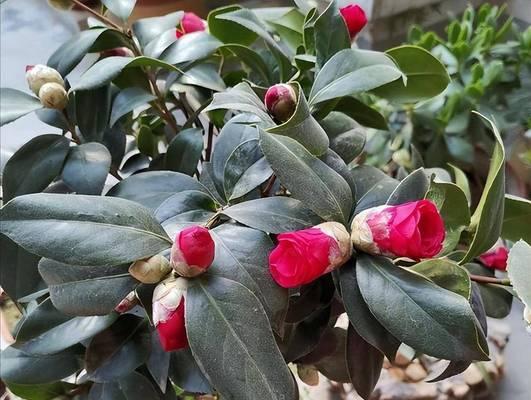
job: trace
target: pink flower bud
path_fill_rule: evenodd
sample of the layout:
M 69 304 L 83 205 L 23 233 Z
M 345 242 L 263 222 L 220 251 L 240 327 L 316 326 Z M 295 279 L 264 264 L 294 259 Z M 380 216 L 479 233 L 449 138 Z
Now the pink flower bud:
M 484 266 L 488 268 L 500 270 L 505 271 L 507 267 L 507 262 L 509 251 L 502 240 L 498 238 L 498 241 L 486 252 L 479 256 L 479 259 Z
M 274 280 L 282 287 L 291 288 L 309 283 L 344 264 L 350 257 L 352 253 L 352 247 L 349 234 L 342 224 L 335 222 L 326 222 L 311 228 L 292 232 L 282 233 L 277 236 L 278 244 L 269 257 L 270 272 Z
M 100 58 L 105 58 L 114 56 L 123 57 L 134 57 L 134 53 L 129 48 L 125 47 L 117 47 L 111 49 L 105 50 L 100 53 Z
M 365 13 L 363 9 L 359 5 L 355 4 L 351 4 L 341 8 L 340 12 L 347 26 L 351 40 L 362 30 L 367 23 L 367 18 Z
M 280 122 L 285 122 L 291 118 L 296 109 L 297 103 L 297 94 L 294 88 L 288 84 L 276 84 L 268 89 L 265 95 L 265 104 L 268 111 L 274 118 Z
M 215 244 L 208 229 L 197 225 L 186 228 L 177 234 L 171 250 L 171 266 L 180 275 L 186 277 L 193 277 L 203 273 L 209 268 L 213 261 L 215 254 Z
M 176 30 L 176 35 L 178 39 L 186 34 L 194 32 L 203 31 L 206 29 L 206 25 L 205 21 L 198 16 L 192 12 L 186 12 L 183 17 L 181 21 L 180 25 Z
M 136 306 L 138 302 L 138 300 L 134 291 L 131 291 L 125 298 L 121 300 L 119 304 L 115 307 L 115 311 L 121 314 L 127 312 Z
M 67 106 L 68 102 L 68 96 L 66 91 L 63 86 L 58 83 L 53 82 L 49 83 L 45 83 L 40 89 L 38 95 L 44 107 L 49 108 L 55 109 L 62 110 Z
M 188 346 L 188 342 L 186 333 L 184 312 L 185 302 L 185 295 L 187 287 L 187 280 L 183 278 L 176 278 L 172 276 L 159 283 L 156 287 L 153 294 L 153 322 L 158 332 L 161 344 L 165 351 L 179 350 Z
M 58 71 L 45 65 L 37 64 L 39 65 L 30 65 L 26 66 L 26 78 L 29 86 L 32 91 L 37 95 L 38 95 L 41 88 L 44 84 L 49 83 L 56 83 L 64 88 L 64 82 L 61 76 Z
M 444 222 L 435 205 L 430 200 L 421 200 L 394 206 L 386 205 L 365 210 L 355 216 L 351 226 L 352 230 L 351 237 L 354 247 L 367 253 L 392 257 L 405 257 L 415 260 L 432 257 L 436 255 L 442 250 L 442 246 L 445 236 Z
M 129 272 L 132 276 L 139 281 L 146 284 L 152 284 L 160 282 L 163 278 L 169 274 L 172 270 L 169 261 L 164 257 L 160 255 L 156 255 L 146 260 L 139 260 L 130 265 Z

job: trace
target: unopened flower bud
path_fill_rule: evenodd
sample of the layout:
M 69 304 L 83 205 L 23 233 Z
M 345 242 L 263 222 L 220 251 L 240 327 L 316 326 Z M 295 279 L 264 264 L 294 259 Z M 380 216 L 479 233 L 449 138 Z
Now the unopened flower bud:
M 181 231 L 177 234 L 171 250 L 171 267 L 180 275 L 186 277 L 194 277 L 205 272 L 213 262 L 215 254 L 215 244 L 208 229 L 200 226 L 192 226 Z
M 131 291 L 125 298 L 121 300 L 119 304 L 115 307 L 115 311 L 121 314 L 122 314 L 127 312 L 133 308 L 138 304 L 138 300 L 134 291 Z
M 48 0 L 49 5 L 57 9 L 62 10 L 70 10 L 73 6 L 73 2 L 69 0 Z
M 265 95 L 265 104 L 268 111 L 277 121 L 282 122 L 289 120 L 296 110 L 298 97 L 295 89 L 290 84 L 276 84 L 268 89 Z
M 397 205 L 386 205 L 367 209 L 356 215 L 352 222 L 351 229 L 351 237 L 354 247 L 367 253 L 377 255 L 382 255 L 390 257 L 406 257 L 416 260 L 433 257 L 439 253 L 442 249 L 445 233 L 444 222 L 435 205 L 430 200 L 420 200 Z
M 59 84 L 54 82 L 55 83 L 45 83 L 40 89 L 38 95 L 44 107 L 49 108 L 55 109 L 62 110 L 67 106 L 68 102 L 68 96 L 66 91 L 63 86 Z
M 159 334 L 160 341 L 162 346 L 165 351 L 171 351 L 181 349 L 187 347 L 188 343 L 185 326 L 185 295 L 188 283 L 186 279 L 171 276 L 156 286 L 153 295 L 153 322 Z
M 364 28 L 367 23 L 367 18 L 365 13 L 363 9 L 359 5 L 355 4 L 351 4 L 341 8 L 340 12 L 347 26 L 351 40 Z
M 479 256 L 479 259 L 484 266 L 488 268 L 504 271 L 507 269 L 507 263 L 509 251 L 505 245 L 502 239 L 498 239 L 496 243 L 486 252 Z
M 100 53 L 100 58 L 104 58 L 116 56 L 121 57 L 134 57 L 134 54 L 131 49 L 130 49 L 126 47 L 118 47 L 106 50 L 105 50 Z
M 155 255 L 148 259 L 135 261 L 129 268 L 129 272 L 134 278 L 143 283 L 150 284 L 158 283 L 171 272 L 171 267 L 169 262 L 163 255 Z
M 312 228 L 291 232 L 283 233 L 277 236 L 278 244 L 269 257 L 270 272 L 274 280 L 282 287 L 291 288 L 309 283 L 344 264 L 350 257 L 352 253 L 352 246 L 349 233 L 342 224 L 335 222 L 326 222 Z
M 37 64 L 39 65 L 28 65 L 26 68 L 26 79 L 31 90 L 37 95 L 39 95 L 40 90 L 43 85 L 47 83 L 56 83 L 64 88 L 64 82 L 61 76 L 58 71 L 45 65 Z
M 194 13 L 192 12 L 186 12 L 183 17 L 179 26 L 176 30 L 176 37 L 179 38 L 185 35 L 193 32 L 197 32 L 204 31 L 207 26 L 206 22 Z

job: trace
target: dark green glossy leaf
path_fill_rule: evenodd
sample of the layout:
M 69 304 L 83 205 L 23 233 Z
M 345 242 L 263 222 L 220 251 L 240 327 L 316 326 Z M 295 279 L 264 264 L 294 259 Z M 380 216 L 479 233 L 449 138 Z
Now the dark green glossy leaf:
M 49 400 L 56 399 L 57 397 L 66 395 L 68 392 L 76 387 L 74 384 L 63 382 L 54 382 L 56 383 L 34 385 L 14 384 L 8 383 L 8 387 L 11 393 L 26 400 Z
M 156 97 L 143 89 L 136 87 L 131 87 L 123 90 L 118 93 L 113 102 L 109 125 L 112 126 L 123 116 L 141 106 L 145 105 L 154 100 Z
M 136 0 L 102 0 L 102 3 L 116 16 L 122 20 L 127 21 L 133 10 L 135 6 Z
M 166 168 L 170 170 L 183 173 L 192 176 L 196 171 L 203 149 L 203 141 L 202 130 L 198 128 L 189 128 L 181 131 L 170 143 L 166 152 L 165 161 Z
M 101 265 L 111 266 L 134 261 L 154 255 L 170 247 L 172 243 L 148 209 L 128 200 L 115 198 L 92 196 L 48 194 L 32 194 L 15 198 L 2 209 L 2 219 L 1 232 L 32 253 L 63 262 L 76 265 Z
M 235 43 L 246 47 L 255 41 L 258 36 L 255 32 L 238 23 L 231 20 L 222 19 L 216 17 L 222 14 L 230 13 L 234 11 L 241 10 L 241 6 L 237 5 L 226 5 L 228 6 L 218 8 L 210 12 L 208 16 L 208 24 L 210 33 L 225 43 L 230 43 L 231 45 Z
M 517 241 L 521 239 L 531 242 L 531 224 L 527 222 L 531 221 L 531 202 L 527 199 L 507 194 L 505 195 L 504 212 L 504 217 L 501 237 L 513 241 Z
M 27 114 L 42 108 L 43 106 L 38 98 L 17 90 L 9 88 L 1 88 L 0 93 L 0 126 L 9 123 Z
M 353 119 L 342 113 L 336 112 L 332 112 L 328 116 L 319 122 L 327 134 L 330 140 L 330 148 L 342 158 L 348 164 L 361 154 L 365 145 L 366 137 L 365 130 L 358 125 Z
M 295 198 L 299 199 L 309 208 L 325 220 L 333 220 L 345 223 L 348 219 L 353 202 L 350 188 L 347 183 L 342 177 L 320 160 L 311 154 L 301 145 L 296 141 L 285 136 L 270 134 L 264 131 L 260 131 L 260 144 L 265 156 L 281 183 L 289 189 Z
M 85 356 L 85 361 L 86 369 L 90 379 L 99 382 L 110 382 L 125 376 L 146 361 L 149 354 L 151 342 L 151 336 L 144 320 L 129 314 L 124 314 L 113 325 L 93 337 L 87 348 Z
M 53 354 L 68 348 L 91 337 L 109 327 L 117 319 L 117 314 L 112 314 L 104 316 L 86 317 L 77 317 L 73 318 L 59 312 L 49 298 L 39 304 L 30 314 L 28 314 L 18 327 L 16 347 L 28 354 L 35 354 L 44 355 Z
M 321 69 L 316 77 L 309 96 L 309 102 L 311 106 L 333 99 L 371 90 L 398 79 L 403 75 L 389 57 L 382 53 L 373 51 L 349 49 L 346 49 L 339 52 L 329 59 L 327 63 Z
M 193 32 L 183 36 L 173 43 L 161 54 L 160 59 L 169 64 L 177 65 L 197 61 L 208 57 L 216 51 L 222 43 L 213 36 L 205 32 Z
M 397 205 L 413 201 L 424 199 L 429 188 L 430 182 L 423 168 L 415 170 L 399 183 L 395 190 L 390 195 L 386 203 L 390 205 Z
M 214 261 L 209 271 L 210 275 L 220 276 L 241 283 L 259 299 L 275 330 L 279 330 L 285 316 L 288 300 L 288 292 L 276 284 L 271 278 L 268 265 L 268 256 L 274 246 L 268 235 L 260 231 L 232 224 L 224 224 L 211 231 L 216 243 L 216 253 Z
M 101 194 L 108 174 L 111 163 L 111 155 L 105 146 L 99 143 L 92 142 L 72 147 L 70 150 L 65 162 L 62 173 L 62 179 L 73 191 L 79 194 L 94 195 Z
M 121 300 L 127 296 L 139 283 L 128 272 L 129 264 L 109 267 L 91 267 L 70 265 L 43 258 L 39 263 L 39 272 L 49 288 L 51 301 L 57 309 L 66 314 L 79 316 L 104 315 L 111 313 Z
M 261 399 L 277 400 L 282 397 L 290 400 L 296 397 L 295 383 L 276 345 L 266 314 L 258 299 L 241 284 L 224 278 L 210 276 L 209 278 L 196 280 L 194 285 L 188 289 L 186 297 L 186 326 L 192 352 L 201 369 L 205 372 L 220 395 L 226 398 L 252 398 L 259 392 Z M 236 365 L 245 366 L 245 374 L 241 368 L 224 368 L 228 365 Z M 254 321 L 251 326 L 248 321 Z M 207 331 L 210 335 L 203 335 Z M 213 342 L 212 337 L 217 337 Z
M 316 366 L 321 373 L 327 378 L 333 381 L 344 383 L 350 382 L 349 374 L 345 352 L 346 346 L 347 332 L 344 328 L 335 327 L 331 330 L 334 336 L 335 347 L 332 353 L 329 354 L 318 362 Z
M 88 395 L 88 400 L 140 400 L 155 399 L 159 398 L 156 390 L 148 378 L 137 372 L 132 372 L 124 376 L 117 380 L 112 382 L 97 383 L 93 384 Z
M 176 28 L 179 24 L 184 14 L 184 11 L 178 11 L 159 17 L 145 18 L 137 20 L 132 26 L 132 30 L 134 34 L 139 41 L 142 47 L 146 46 L 150 42 L 158 37 L 166 31 L 173 28 Z
M 406 103 L 416 102 L 434 97 L 445 90 L 450 81 L 450 78 L 444 66 L 439 60 L 426 50 L 415 46 L 405 45 L 391 49 L 386 52 L 397 64 L 400 69 L 407 77 L 406 81 L 399 80 L 389 83 L 375 90 L 376 94 L 391 101 Z
M 473 239 L 461 263 L 467 262 L 491 248 L 501 235 L 502 230 L 504 207 L 505 177 L 505 152 L 503 142 L 497 128 L 493 122 L 479 114 L 483 118 L 489 123 L 495 138 L 495 144 L 491 160 L 487 181 L 484 188 L 479 202 L 471 218 L 470 230 L 475 230 Z
M 187 392 L 196 393 L 211 393 L 213 390 L 208 380 L 200 369 L 189 348 L 188 348 L 171 353 L 170 368 L 170 377 L 173 383 Z
M 355 262 L 353 258 L 339 270 L 341 294 L 344 305 L 351 325 L 362 338 L 376 348 L 390 360 L 394 360 L 397 351 L 401 343 L 387 330 L 383 327 L 373 315 L 365 302 L 360 291 L 356 275 Z
M 188 85 L 192 85 L 216 91 L 222 91 L 226 90 L 226 86 L 218 70 L 219 68 L 216 64 L 210 63 L 204 63 L 195 65 L 189 69 L 180 77 L 179 82 Z
M 315 21 L 313 25 L 315 51 L 317 58 L 317 67 L 322 68 L 331 57 L 338 52 L 344 49 L 348 49 L 351 44 L 349 34 L 346 26 L 338 8 L 337 2 L 332 1 L 320 16 Z
M 347 115 L 363 126 L 381 130 L 388 130 L 387 122 L 383 115 L 374 108 L 369 106 L 353 97 L 343 97 L 337 104 L 334 109 Z
M 351 191 L 352 199 L 355 200 L 356 196 L 356 189 L 354 180 L 352 176 L 349 168 L 341 157 L 331 149 L 328 149 L 320 158 L 322 161 L 336 172 L 346 181 Z
M 488 360 L 488 349 L 485 337 L 477 328 L 477 320 L 467 300 L 457 294 L 441 288 L 425 278 L 394 265 L 389 259 L 361 254 L 358 258 L 356 272 L 361 292 L 371 311 L 382 325 L 400 340 L 418 351 L 435 357 L 453 360 Z M 388 313 L 391 308 L 394 313 Z
M 382 205 L 384 205 L 398 185 L 398 181 L 390 177 L 378 169 L 374 167 L 366 165 L 361 165 L 352 169 L 351 171 L 356 187 L 357 204 L 354 212 L 358 213 L 366 209 Z
M 77 357 L 79 353 L 79 348 L 71 348 L 59 353 L 48 355 L 29 355 L 11 346 L 0 352 L 0 376 L 5 382 L 20 384 L 43 384 L 55 382 L 71 375 L 80 369 Z
M 107 85 L 91 90 L 81 90 L 76 92 L 75 96 L 76 118 L 83 142 L 89 142 L 94 141 L 98 142 L 102 140 L 105 130 L 108 125 L 109 118 L 111 111 L 111 85 Z
M 275 196 L 252 200 L 240 203 L 223 210 L 223 213 L 243 224 L 256 229 L 275 234 L 290 231 L 300 230 L 314 226 L 322 222 L 321 218 L 308 209 L 299 201 L 292 198 Z
M 252 49 L 243 45 L 239 44 L 234 44 L 226 44 L 221 47 L 222 50 L 227 50 L 231 53 L 241 62 L 246 65 L 256 74 L 261 78 L 261 82 L 265 85 L 269 85 L 273 83 L 272 76 L 271 78 L 272 73 L 268 65 L 264 61 L 260 55 Z
M 432 259 L 423 261 L 411 267 L 411 270 L 429 279 L 438 285 L 444 288 L 460 295 L 467 299 L 470 299 L 471 293 L 471 281 L 468 272 L 462 267 L 455 263 L 445 259 Z
M 321 155 L 325 153 L 329 145 L 329 140 L 324 130 L 310 113 L 310 109 L 307 102 L 301 87 L 297 82 L 291 85 L 298 95 L 297 105 L 294 113 L 289 120 L 280 125 L 269 128 L 268 132 L 290 137 L 296 140 L 300 143 L 311 153 L 315 155 Z
M 170 364 L 171 353 L 164 350 L 161 345 L 159 335 L 157 330 L 153 330 L 151 334 L 151 344 L 149 357 L 146 362 L 146 366 L 149 372 L 159 387 L 162 392 L 166 392 L 167 389 L 171 391 L 171 388 L 167 388 Z
M 69 149 L 69 140 L 62 135 L 41 135 L 32 139 L 20 148 L 7 162 L 4 168 L 2 179 L 3 199 L 5 203 L 14 197 L 25 194 L 39 192 L 45 189 L 60 173 L 65 159 Z
M 187 190 L 197 190 L 207 192 L 206 188 L 196 180 L 189 176 L 181 173 L 166 171 L 150 171 L 133 175 L 123 180 L 108 191 L 107 196 L 119 197 L 134 201 L 154 210 L 165 200 L 176 193 Z
M 352 326 L 349 326 L 347 332 L 346 356 L 348 371 L 350 379 L 357 393 L 364 399 L 369 399 L 379 379 L 382 369 L 384 356 L 381 352 L 363 339 Z

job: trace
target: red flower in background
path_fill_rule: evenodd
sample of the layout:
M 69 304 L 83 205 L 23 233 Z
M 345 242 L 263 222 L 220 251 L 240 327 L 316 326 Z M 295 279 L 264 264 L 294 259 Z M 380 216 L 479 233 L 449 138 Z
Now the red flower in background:
M 444 222 L 435 205 L 430 200 L 421 200 L 394 206 L 382 206 L 369 209 L 362 212 L 355 217 L 352 223 L 352 240 L 355 247 L 368 253 L 393 257 L 406 257 L 416 260 L 433 257 L 441 251 L 445 235 Z
M 505 271 L 507 267 L 507 262 L 509 251 L 502 240 L 500 238 L 491 249 L 481 255 L 479 259 L 483 265 L 489 268 L 498 270 Z
M 364 28 L 368 21 L 365 13 L 363 9 L 359 5 L 355 4 L 351 4 L 340 9 L 340 12 L 347 26 L 349 33 L 351 40 Z
M 198 16 L 192 12 L 186 12 L 183 17 L 181 21 L 180 26 L 176 29 L 176 33 L 177 39 L 189 33 L 201 31 L 205 31 L 206 27 L 205 21 Z

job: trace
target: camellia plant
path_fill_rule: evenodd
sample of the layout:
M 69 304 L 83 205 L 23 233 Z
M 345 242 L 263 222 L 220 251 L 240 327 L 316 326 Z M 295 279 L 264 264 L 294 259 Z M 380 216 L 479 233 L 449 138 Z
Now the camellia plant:
M 481 116 L 494 142 L 487 181 L 478 204 L 472 207 L 466 177 L 459 169 L 418 169 L 398 180 L 363 162 L 365 137 L 359 126 L 386 129 L 385 118 L 363 101 L 367 94 L 403 104 L 414 104 L 439 95 L 450 82 L 445 67 L 427 51 L 417 46 L 400 46 L 384 53 L 357 49 L 354 39 L 367 22 L 361 7 L 343 2 L 296 1 L 297 7 L 248 10 L 234 5 L 212 11 L 205 22 L 192 13 L 178 12 L 128 23 L 135 0 L 104 0 L 102 13 L 90 10 L 89 27 L 60 47 L 44 65 L 29 66 L 26 74 L 32 94 L 2 88 L 2 125 L 31 112 L 63 133 L 39 135 L 20 148 L 5 165 L 2 183 L 4 205 L 1 212 L 1 285 L 23 312 L 15 331 L 16 341 L 1 353 L 1 377 L 12 392 L 29 399 L 46 399 L 61 395 L 82 399 L 172 399 L 206 393 L 228 399 L 298 399 L 295 372 L 307 383 L 318 370 L 333 381 L 350 382 L 362 397 L 368 399 L 380 374 L 384 356 L 392 363 L 401 345 L 442 360 L 439 380 L 465 370 L 472 362 L 488 359 L 486 315 L 501 317 L 508 313 L 514 294 L 531 307 L 529 275 L 530 202 L 505 193 L 504 148 L 494 122 Z M 70 77 L 82 60 L 91 66 L 76 79 Z M 344 312 L 350 322 L 347 330 L 334 325 Z

